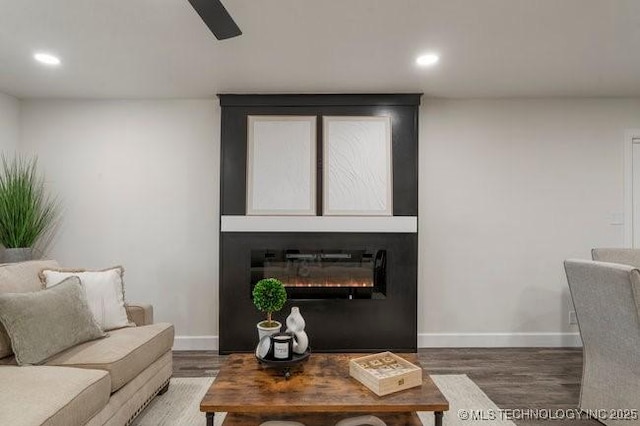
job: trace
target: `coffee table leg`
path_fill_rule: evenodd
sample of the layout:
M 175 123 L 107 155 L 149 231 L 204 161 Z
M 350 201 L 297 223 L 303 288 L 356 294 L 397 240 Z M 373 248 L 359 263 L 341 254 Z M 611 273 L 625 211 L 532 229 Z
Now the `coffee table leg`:
M 207 412 L 206 415 L 206 425 L 209 426 L 214 426 L 214 419 L 215 413 L 211 412 Z
M 441 411 L 436 411 L 435 413 L 434 411 L 435 422 L 435 426 L 442 426 L 443 416 L 443 412 Z

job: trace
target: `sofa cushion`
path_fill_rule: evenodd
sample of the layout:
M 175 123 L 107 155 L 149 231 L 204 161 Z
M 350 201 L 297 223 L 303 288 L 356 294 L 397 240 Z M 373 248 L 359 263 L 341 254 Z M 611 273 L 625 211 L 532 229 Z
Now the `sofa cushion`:
M 106 372 L 99 370 L 78 369 L 40 366 L 34 367 L 16 367 L 2 366 L 0 370 L 0 418 L 0 425 L 25 426 L 41 425 L 46 426 L 60 426 L 83 425 L 104 408 L 109 400 L 110 392 L 110 377 Z
M 0 294 L 9 293 L 31 292 L 41 290 L 43 286 L 40 281 L 39 273 L 42 269 L 49 268 L 57 268 L 58 262 L 51 260 L 38 260 L 25 262 L 4 264 L 0 265 Z M 1 323 L 0 325 L 0 358 L 10 356 L 12 352 L 10 341 Z
M 77 277 L 72 276 L 53 288 L 41 291 L 25 293 L 7 293 L 0 296 L 0 319 L 10 337 L 18 365 L 41 363 L 48 358 L 81 343 L 106 336 L 93 317 L 86 298 L 85 290 Z
M 146 326 L 127 328 L 110 331 L 107 338 L 81 344 L 65 351 L 49 359 L 46 365 L 57 366 L 70 366 L 82 368 L 97 369 L 108 371 L 111 377 L 111 392 L 115 392 L 131 380 L 166 352 L 170 350 L 173 344 L 174 330 L 172 324 L 158 323 Z

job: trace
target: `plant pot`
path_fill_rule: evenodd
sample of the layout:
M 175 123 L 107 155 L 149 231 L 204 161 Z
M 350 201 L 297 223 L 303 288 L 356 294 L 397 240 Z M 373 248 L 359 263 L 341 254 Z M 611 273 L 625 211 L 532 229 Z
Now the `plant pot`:
M 263 321 L 257 324 L 259 339 L 261 339 L 265 336 L 270 336 L 276 333 L 280 332 L 282 325 L 279 321 L 272 321 L 273 326 L 270 327 L 266 326 L 267 321 Z
M 28 261 L 33 259 L 32 249 L 30 248 L 5 248 L 2 254 L 2 263 L 14 263 Z

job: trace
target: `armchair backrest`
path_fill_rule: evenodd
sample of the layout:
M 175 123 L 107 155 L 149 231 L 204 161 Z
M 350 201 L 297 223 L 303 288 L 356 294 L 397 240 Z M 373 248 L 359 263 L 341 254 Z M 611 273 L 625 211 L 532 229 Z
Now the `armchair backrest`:
M 614 263 L 629 265 L 636 267 L 640 267 L 640 249 L 616 248 L 595 248 L 591 250 L 592 258 L 595 261 Z
M 566 260 L 564 264 L 568 282 L 584 346 L 602 358 L 618 359 L 627 357 L 629 362 L 637 358 L 640 344 L 640 270 L 636 267 L 627 265 L 583 260 Z

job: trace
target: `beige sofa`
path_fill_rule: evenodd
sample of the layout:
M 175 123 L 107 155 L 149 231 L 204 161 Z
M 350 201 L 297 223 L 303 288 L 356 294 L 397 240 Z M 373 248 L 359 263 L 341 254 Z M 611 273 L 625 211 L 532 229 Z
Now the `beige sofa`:
M 153 312 L 151 306 L 130 304 L 126 307 L 129 318 L 137 326 L 110 331 L 108 337 L 78 345 L 54 356 L 39 366 L 17 366 L 13 355 L 0 359 L 0 425 L 24 426 L 43 425 L 51 426 L 96 425 L 122 426 L 129 424 L 142 409 L 157 395 L 167 391 L 172 371 L 171 349 L 174 337 L 174 330 L 171 324 L 161 323 L 153 324 Z M 0 293 L 36 291 L 42 289 L 37 273 L 44 268 L 56 267 L 57 263 L 53 261 L 35 261 L 16 264 L 0 265 Z

